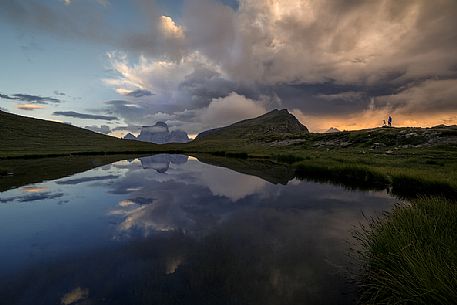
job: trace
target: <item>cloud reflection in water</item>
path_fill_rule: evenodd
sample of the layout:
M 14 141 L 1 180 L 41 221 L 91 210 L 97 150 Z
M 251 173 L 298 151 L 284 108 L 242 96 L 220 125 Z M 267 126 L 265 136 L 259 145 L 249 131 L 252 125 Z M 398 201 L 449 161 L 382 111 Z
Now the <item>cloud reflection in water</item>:
M 118 179 L 98 179 L 97 184 L 54 184 L 63 188 L 62 192 L 77 190 L 78 196 L 91 203 L 81 213 L 93 214 L 94 208 L 101 205 L 100 198 L 109 202 L 103 215 L 98 214 L 91 220 L 84 214 L 88 225 L 76 228 L 85 236 L 91 236 L 100 230 L 99 223 L 105 218 L 110 219 L 108 230 L 112 243 L 100 241 L 99 246 L 40 264 L 9 280 L 8 291 L 0 287 L 0 293 L 9 304 L 25 304 L 32 300 L 37 304 L 52 304 L 62 302 L 62 296 L 78 287 L 84 287 L 90 294 L 84 294 L 84 304 L 245 304 L 352 304 L 353 291 L 347 279 L 347 271 L 351 262 L 347 255 L 352 227 L 365 220 L 362 211 L 369 216 L 389 208 L 395 201 L 384 192 L 370 192 L 350 191 L 336 186 L 293 180 L 287 185 L 273 184 L 256 177 L 201 163 L 194 159 L 183 162 L 174 162 L 163 155 L 155 158 L 119 162 L 66 180 L 70 181 L 106 172 Z M 53 190 L 52 183 L 48 183 L 49 190 Z

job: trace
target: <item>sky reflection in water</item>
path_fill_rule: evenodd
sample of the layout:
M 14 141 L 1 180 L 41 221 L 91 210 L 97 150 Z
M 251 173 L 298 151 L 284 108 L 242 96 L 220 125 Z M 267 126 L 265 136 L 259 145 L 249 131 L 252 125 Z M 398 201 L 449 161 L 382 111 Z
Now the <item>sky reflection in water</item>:
M 32 185 L 0 193 L 0 296 L 9 304 L 302 304 L 352 304 L 354 295 L 348 278 L 351 262 L 347 254 L 353 228 L 367 216 L 389 209 L 395 201 L 384 192 L 349 191 L 337 186 L 292 180 L 286 186 L 272 184 L 260 178 L 202 163 L 191 157 L 176 155 L 158 155 L 127 161 L 121 161 L 62 179 Z

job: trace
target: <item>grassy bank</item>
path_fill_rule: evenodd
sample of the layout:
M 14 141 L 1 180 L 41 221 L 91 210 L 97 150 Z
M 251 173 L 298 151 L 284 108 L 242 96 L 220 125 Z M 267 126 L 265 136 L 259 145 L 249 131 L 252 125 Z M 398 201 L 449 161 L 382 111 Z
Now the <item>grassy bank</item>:
M 230 149 L 223 150 L 221 145 L 217 146 L 205 147 L 204 152 L 220 157 L 234 157 L 252 160 L 268 160 L 289 165 L 296 170 L 297 178 L 320 182 L 327 182 L 339 184 L 353 189 L 388 189 L 392 194 L 402 198 L 413 198 L 423 195 L 432 195 L 443 196 L 453 199 L 457 199 L 457 150 L 452 147 L 412 148 L 398 150 L 390 154 L 377 151 L 367 151 L 359 149 L 346 148 L 330 150 L 315 148 L 308 148 L 292 146 L 284 147 L 276 147 L 241 145 L 235 146 L 229 145 Z M 202 152 L 201 147 L 195 146 L 191 144 L 184 149 L 187 153 Z
M 457 298 L 457 231 L 457 203 L 438 197 L 429 197 L 415 200 L 408 206 L 398 206 L 391 212 L 376 220 L 356 235 L 362 246 L 360 254 L 363 264 L 363 268 L 359 281 L 361 300 L 361 304 L 457 304 Z

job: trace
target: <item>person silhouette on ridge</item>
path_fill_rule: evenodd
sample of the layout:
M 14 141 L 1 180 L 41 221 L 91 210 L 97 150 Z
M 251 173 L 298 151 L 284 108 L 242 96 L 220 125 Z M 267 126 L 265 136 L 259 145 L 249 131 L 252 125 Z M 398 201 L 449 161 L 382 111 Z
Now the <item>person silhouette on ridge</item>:
M 392 118 L 389 114 L 388 121 L 388 126 L 391 127 L 392 125 Z

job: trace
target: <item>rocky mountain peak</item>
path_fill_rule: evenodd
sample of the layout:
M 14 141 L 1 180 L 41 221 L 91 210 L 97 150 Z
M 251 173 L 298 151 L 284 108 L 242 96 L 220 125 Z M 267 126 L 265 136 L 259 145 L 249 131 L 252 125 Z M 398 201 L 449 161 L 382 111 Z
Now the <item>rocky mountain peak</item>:
M 139 135 L 136 137 L 130 133 L 125 136 L 124 139 L 136 140 L 153 143 L 159 144 L 170 143 L 185 143 L 190 141 L 187 133 L 181 130 L 175 130 L 170 132 L 168 125 L 164 122 L 158 122 L 152 126 L 143 126 Z

